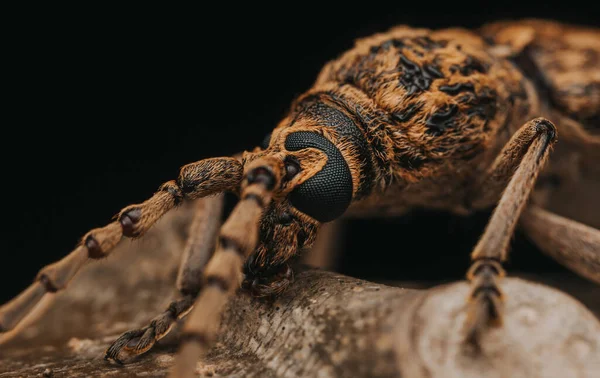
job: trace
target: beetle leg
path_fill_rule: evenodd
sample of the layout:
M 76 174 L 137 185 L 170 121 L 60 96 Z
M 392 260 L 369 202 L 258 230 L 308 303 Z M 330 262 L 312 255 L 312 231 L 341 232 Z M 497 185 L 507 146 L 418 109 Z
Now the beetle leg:
M 212 346 L 218 331 L 222 312 L 229 298 L 240 286 L 242 279 L 242 268 L 244 262 L 256 248 L 258 242 L 259 224 L 263 212 L 271 202 L 273 190 L 278 187 L 284 170 L 283 162 L 277 159 L 262 158 L 254 161 L 249 165 L 244 175 L 240 200 L 220 230 L 216 251 L 206 266 L 203 285 L 193 309 L 184 326 L 180 350 L 170 375 L 172 377 L 193 377 L 197 360 Z
M 88 259 L 96 260 L 107 257 L 123 236 L 134 238 L 140 237 L 164 214 L 175 207 L 184 199 L 192 200 L 228 190 L 237 190 L 242 174 L 242 165 L 237 159 L 225 157 L 202 160 L 182 167 L 178 180 L 165 183 L 151 198 L 142 203 L 125 207 L 120 213 L 117 220 L 102 228 L 94 229 L 86 234 L 77 248 L 61 260 L 43 268 L 38 275 L 36 281 L 20 294 L 0 308 L 0 333 L 13 329 L 25 316 L 31 312 L 47 293 L 52 293 L 63 290 Z
M 502 292 L 498 285 L 498 280 L 506 274 L 501 264 L 507 259 L 509 242 L 513 234 L 516 225 L 534 186 L 537 177 L 549 155 L 550 147 L 555 140 L 556 130 L 553 124 L 542 118 L 537 118 L 524 125 L 512 138 L 504 148 L 478 187 L 479 198 L 475 198 L 474 203 L 480 201 L 482 197 L 488 202 L 491 194 L 502 192 L 501 197 L 482 236 L 471 254 L 472 264 L 467 274 L 467 278 L 471 282 L 466 327 L 466 342 L 478 347 L 480 338 L 487 326 L 502 325 Z
M 520 221 L 520 225 L 539 248 L 559 262 L 590 280 L 600 284 L 600 230 L 560 216 L 542 209 L 531 204 L 524 211 Z
M 151 349 L 156 342 L 168 334 L 175 322 L 189 313 L 200 289 L 202 281 L 202 271 L 214 251 L 223 206 L 223 195 L 203 198 L 197 201 L 194 215 L 178 275 L 177 287 L 181 295 L 169 305 L 166 311 L 156 317 L 145 327 L 129 331 L 120 336 L 106 351 L 105 359 L 111 359 L 120 363 L 124 360 L 144 353 Z

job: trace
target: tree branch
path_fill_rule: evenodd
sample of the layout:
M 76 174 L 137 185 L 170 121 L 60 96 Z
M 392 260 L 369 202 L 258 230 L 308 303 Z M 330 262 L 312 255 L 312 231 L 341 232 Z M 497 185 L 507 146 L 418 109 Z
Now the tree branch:
M 224 315 L 219 342 L 198 366 L 198 373 L 206 375 L 257 377 L 507 377 L 596 377 L 600 368 L 600 323 L 594 314 L 571 296 L 551 287 L 515 278 L 502 280 L 502 288 L 506 295 L 506 315 L 503 327 L 490 330 L 483 340 L 481 354 L 463 347 L 462 328 L 469 287 L 463 281 L 426 290 L 403 289 L 360 280 L 333 273 L 310 269 L 297 273 L 295 282 L 285 294 L 276 300 L 257 300 L 241 292 L 233 299 Z M 165 376 L 172 362 L 177 348 L 177 331 L 166 337 L 149 353 L 124 366 L 113 365 L 103 360 L 104 351 L 121 332 L 144 325 L 165 308 L 174 295 L 171 288 L 176 270 L 180 238 L 165 238 L 164 232 L 152 242 L 126 244 L 119 257 L 97 265 L 91 265 L 75 279 L 67 291 L 56 296 L 52 307 L 33 325 L 0 347 L 0 377 L 41 376 L 45 372 L 55 377 L 102 376 Z M 577 288 L 585 287 L 589 296 L 588 306 L 600 306 L 600 291 L 595 285 L 583 286 Z

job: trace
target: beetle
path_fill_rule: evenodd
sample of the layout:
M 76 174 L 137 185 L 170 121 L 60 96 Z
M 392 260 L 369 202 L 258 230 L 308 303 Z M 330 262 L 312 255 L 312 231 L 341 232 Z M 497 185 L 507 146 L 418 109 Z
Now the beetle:
M 321 225 L 343 217 L 396 216 L 418 207 L 448 211 L 463 215 L 494 206 L 488 225 L 471 254 L 472 264 L 466 275 L 471 284 L 464 335 L 465 344 L 475 345 L 488 328 L 501 326 L 503 295 L 499 283 L 503 276 L 510 238 L 518 224 L 540 248 L 582 276 L 600 284 L 600 214 L 598 202 L 586 204 L 587 212 L 579 206 L 566 207 L 563 198 L 593 193 L 600 180 L 597 163 L 600 153 L 600 30 L 540 20 L 523 20 L 488 24 L 475 31 L 457 28 L 434 30 L 401 26 L 357 41 L 354 47 L 325 65 L 311 88 L 295 100 L 289 111 L 259 147 L 234 156 L 206 159 L 183 166 L 177 179 L 163 184 L 148 201 L 125 207 L 112 224 L 88 232 L 74 251 L 59 261 L 43 268 L 31 286 L 0 308 L 0 332 L 11 331 L 46 294 L 62 290 L 86 261 L 105 258 L 123 237 L 140 238 L 162 215 L 186 201 L 199 201 L 198 210 L 190 227 L 191 249 L 186 253 L 177 283 L 181 296 L 147 326 L 124 333 L 108 349 L 105 357 L 118 362 L 146 352 L 171 329 L 176 321 L 188 315 L 183 330 L 180 354 L 174 366 L 173 376 L 191 375 L 196 359 L 214 343 L 221 312 L 227 300 L 240 285 L 256 296 L 278 296 L 294 281 L 290 260 L 313 245 Z M 220 217 L 224 192 L 234 192 L 240 200 L 222 226 Z

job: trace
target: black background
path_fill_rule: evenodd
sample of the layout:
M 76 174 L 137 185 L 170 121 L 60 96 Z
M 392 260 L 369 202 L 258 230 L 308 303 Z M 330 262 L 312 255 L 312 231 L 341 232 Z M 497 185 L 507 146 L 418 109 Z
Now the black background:
M 476 27 L 487 21 L 504 18 L 543 17 L 594 26 L 600 15 L 588 6 L 571 2 L 554 5 L 535 5 L 479 2 L 477 6 L 451 4 L 446 9 L 431 1 L 420 5 L 399 2 L 393 7 L 367 2 L 360 6 L 322 7 L 299 2 L 275 4 L 267 9 L 230 3 L 210 4 L 198 9 L 152 8 L 29 9 L 5 15 L 12 20 L 2 54 L 4 98 L 2 129 L 2 216 L 5 221 L 1 229 L 0 304 L 28 285 L 41 267 L 66 254 L 89 229 L 106 224 L 124 205 L 144 201 L 163 182 L 176 177 L 180 165 L 207 157 L 229 155 L 256 145 L 284 114 L 293 98 L 310 87 L 323 63 L 352 46 L 353 40 L 401 23 L 433 28 L 451 26 Z M 488 213 L 462 220 L 445 214 L 418 214 L 397 220 L 365 221 L 350 223 L 342 249 L 346 250 L 339 269 L 345 273 L 366 278 L 460 279 L 468 266 L 468 255 L 483 227 Z M 517 234 L 510 266 L 524 271 L 557 271 L 563 268 L 533 250 L 527 241 Z

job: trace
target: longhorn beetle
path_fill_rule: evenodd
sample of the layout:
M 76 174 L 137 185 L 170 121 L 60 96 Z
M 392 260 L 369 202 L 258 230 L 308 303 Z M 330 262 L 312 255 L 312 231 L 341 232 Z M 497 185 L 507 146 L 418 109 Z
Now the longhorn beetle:
M 202 201 L 190 230 L 192 240 L 203 242 L 185 256 L 178 280 L 180 297 L 146 327 L 125 333 L 108 348 L 105 358 L 120 361 L 145 352 L 168 333 L 175 321 L 188 314 L 172 376 L 187 376 L 193 373 L 196 360 L 214 343 L 222 308 L 240 284 L 256 296 L 279 295 L 293 281 L 290 259 L 313 245 L 320 225 L 342 217 L 395 216 L 417 207 L 446 210 L 462 215 L 495 206 L 487 227 L 472 252 L 472 264 L 466 275 L 471 284 L 464 335 L 465 344 L 476 344 L 486 329 L 502 325 L 503 294 L 499 284 L 503 276 L 509 241 L 518 224 L 543 251 L 584 277 L 600 284 L 600 201 L 587 204 L 587 211 L 563 205 L 568 195 L 575 202 L 600 183 L 600 30 L 537 20 L 488 23 L 476 31 L 461 29 L 428 30 L 402 26 L 357 41 L 355 47 L 325 65 L 313 86 L 295 100 L 288 112 L 261 146 L 235 156 L 206 159 L 183 166 L 177 179 L 164 183 L 148 201 L 125 207 L 112 224 L 88 232 L 74 251 L 61 260 L 42 269 L 32 285 L 0 309 L 0 333 L 10 330 L 49 292 L 62 291 L 86 260 L 105 258 L 123 237 L 140 238 L 161 216 L 187 199 Z M 222 226 L 219 222 L 224 191 L 236 193 L 240 200 Z M 559 133 L 562 140 L 550 154 Z

